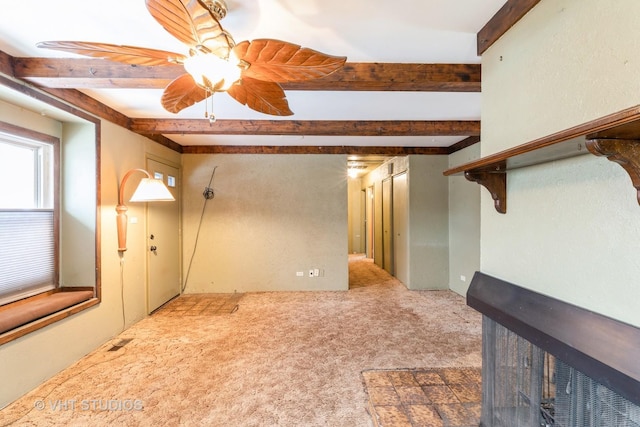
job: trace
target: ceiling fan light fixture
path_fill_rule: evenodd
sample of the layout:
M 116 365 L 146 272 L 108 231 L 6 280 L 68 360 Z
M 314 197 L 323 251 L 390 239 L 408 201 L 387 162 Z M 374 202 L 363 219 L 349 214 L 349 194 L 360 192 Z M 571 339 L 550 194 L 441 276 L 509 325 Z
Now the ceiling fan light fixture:
M 225 0 L 145 0 L 147 10 L 163 28 L 188 48 L 188 55 L 162 50 L 106 43 L 63 41 L 39 42 L 38 47 L 46 48 L 114 61 L 137 66 L 170 66 L 182 63 L 186 72 L 172 80 L 164 89 L 160 103 L 168 112 L 177 113 L 209 97 L 216 92 L 226 92 L 236 101 L 258 112 L 276 116 L 288 116 L 293 114 L 289 106 L 281 83 L 298 82 L 326 77 L 344 66 L 347 58 L 329 55 L 291 43 L 274 39 L 260 39 L 236 44 L 232 36 L 221 25 L 219 21 L 227 15 L 227 5 Z
M 239 61 L 233 55 L 227 60 L 210 53 L 196 52 L 184 60 L 184 68 L 193 78 L 198 85 L 212 92 L 217 91 L 227 91 L 235 82 L 239 80 L 242 70 L 239 65 Z

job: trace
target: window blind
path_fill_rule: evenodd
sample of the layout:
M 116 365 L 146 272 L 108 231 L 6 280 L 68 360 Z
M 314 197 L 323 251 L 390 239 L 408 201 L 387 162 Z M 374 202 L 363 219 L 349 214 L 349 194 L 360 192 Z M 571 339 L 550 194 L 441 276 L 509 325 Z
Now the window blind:
M 55 253 L 54 214 L 53 210 L 0 210 L 0 304 L 38 293 L 55 286 Z

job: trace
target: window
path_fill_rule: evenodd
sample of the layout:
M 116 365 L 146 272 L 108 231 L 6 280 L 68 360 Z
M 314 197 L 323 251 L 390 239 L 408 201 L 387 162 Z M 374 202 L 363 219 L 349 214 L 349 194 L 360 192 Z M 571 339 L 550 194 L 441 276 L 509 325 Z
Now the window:
M 4 124 L 0 133 L 0 215 L 0 305 L 50 290 L 58 286 L 58 224 L 59 212 L 57 192 L 58 186 L 59 140 L 51 136 Z
M 101 300 L 100 235 L 100 151 L 101 123 L 100 119 L 32 88 L 0 76 L 0 331 L 0 346 L 99 304 Z

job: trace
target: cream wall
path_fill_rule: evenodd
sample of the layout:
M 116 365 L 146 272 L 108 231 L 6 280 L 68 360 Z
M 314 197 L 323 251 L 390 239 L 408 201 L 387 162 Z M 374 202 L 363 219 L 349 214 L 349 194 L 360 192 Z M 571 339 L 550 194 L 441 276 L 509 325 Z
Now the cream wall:
M 497 214 L 487 190 L 482 189 L 481 267 L 484 272 L 640 327 L 640 314 L 637 297 L 640 293 L 640 210 L 629 178 L 617 164 L 588 155 L 509 172 L 507 183 L 508 210 L 506 215 Z M 640 103 L 640 33 L 638 26 L 640 3 L 636 0 L 619 0 L 612 2 L 597 0 L 543 0 L 483 55 L 482 155 L 487 155 Z
M 364 225 L 365 217 L 365 207 L 363 203 L 364 197 L 363 198 L 362 182 L 362 178 L 348 178 L 348 253 L 366 253 L 365 242 L 366 238 Z
M 474 273 L 480 269 L 480 207 L 481 187 L 477 184 L 469 181 L 463 176 L 450 176 L 448 180 L 449 188 L 449 289 L 465 296 Z M 453 167 L 477 159 L 480 155 L 480 144 L 478 143 L 449 155 L 449 166 Z
M 130 216 L 137 216 L 139 224 L 129 226 L 129 249 L 126 253 L 123 264 L 125 312 L 126 325 L 123 325 L 121 297 L 120 267 L 115 232 L 115 208 L 118 182 L 129 168 L 144 167 L 146 152 L 180 163 L 179 155 L 147 139 L 107 122 L 102 122 L 101 170 L 102 221 L 100 232 L 101 236 L 102 302 L 98 305 L 56 323 L 0 346 L 0 409 L 88 353 L 92 351 L 146 315 L 145 288 L 146 269 L 145 228 L 144 206 L 131 204 Z M 5 104 L 0 104 L 0 119 L 18 125 L 35 127 L 38 131 L 61 136 L 64 129 L 60 124 L 22 109 Z M 87 138 L 85 144 L 93 144 L 93 138 Z M 85 197 L 83 193 L 73 197 Z
M 60 254 L 60 285 L 65 287 L 82 286 L 95 282 L 96 255 L 94 250 L 87 250 L 87 248 L 95 248 L 96 240 L 96 197 L 97 191 L 95 183 L 96 169 L 96 145 L 86 143 L 95 139 L 96 132 L 94 123 L 66 123 L 63 127 L 62 137 L 61 162 L 67 166 L 62 171 L 60 187 L 62 195 L 61 199 L 60 230 L 62 236 Z
M 441 172 L 447 169 L 447 156 L 442 155 L 408 156 L 409 224 L 409 289 L 448 289 L 449 255 L 448 202 L 448 180 Z
M 260 155 L 234 154 L 212 155 L 183 155 L 183 221 L 184 227 L 183 254 L 185 278 L 188 273 L 185 293 L 307 290 L 348 290 L 347 175 L 346 155 Z M 204 201 L 202 193 L 211 179 L 212 169 L 217 166 L 213 184 L 215 197 L 206 204 L 197 249 L 191 260 Z M 322 269 L 321 277 L 308 277 L 309 269 Z M 296 277 L 296 272 L 304 272 L 304 277 Z

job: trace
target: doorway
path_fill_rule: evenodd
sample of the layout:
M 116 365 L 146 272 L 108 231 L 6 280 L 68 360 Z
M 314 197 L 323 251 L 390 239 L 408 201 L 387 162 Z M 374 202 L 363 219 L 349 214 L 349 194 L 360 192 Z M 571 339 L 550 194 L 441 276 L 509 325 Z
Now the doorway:
M 147 169 L 154 178 L 162 180 L 169 189 L 175 199 L 175 202 L 158 202 L 148 203 L 147 216 L 147 269 L 148 273 L 147 282 L 147 310 L 149 314 L 174 297 L 180 294 L 181 277 L 180 234 L 180 168 L 167 161 L 147 158 Z

